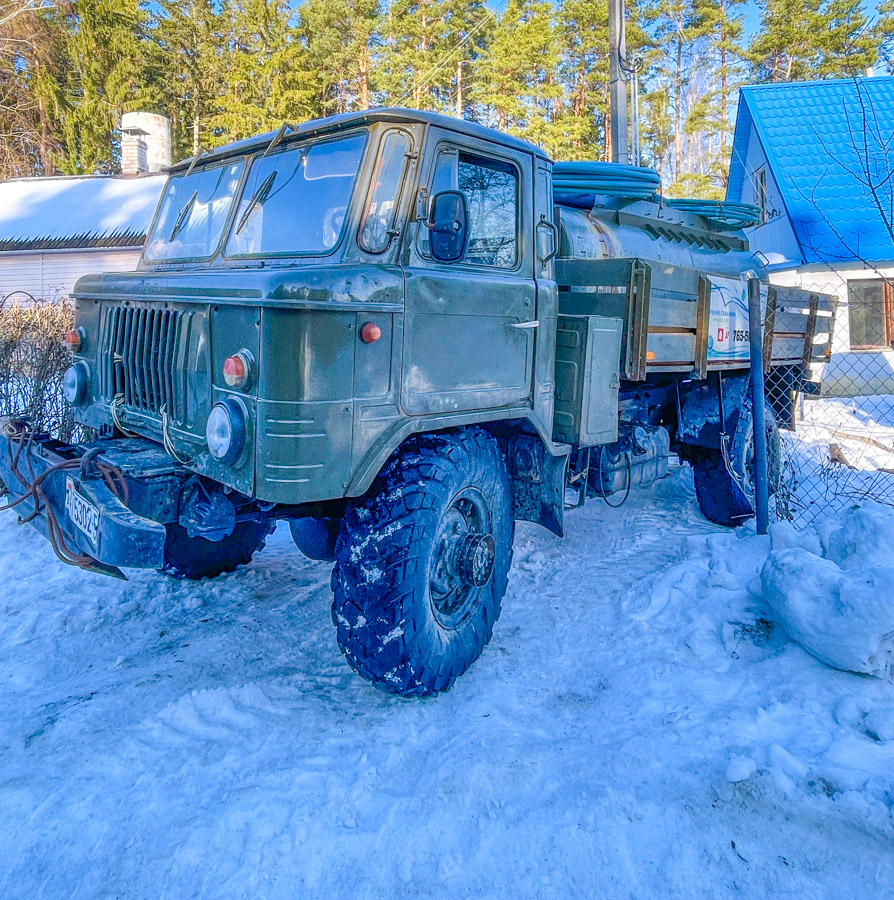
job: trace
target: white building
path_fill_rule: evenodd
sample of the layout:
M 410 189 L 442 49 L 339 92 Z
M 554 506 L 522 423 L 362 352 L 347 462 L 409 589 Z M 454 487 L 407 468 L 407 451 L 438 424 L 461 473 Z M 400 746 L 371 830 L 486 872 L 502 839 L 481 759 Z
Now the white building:
M 835 294 L 838 298 L 832 357 L 823 374 L 824 393 L 839 396 L 894 393 L 894 89 L 894 77 L 878 77 L 750 86 L 741 90 L 727 195 L 727 200 L 754 204 L 761 209 L 762 222 L 748 232 L 751 245 L 766 260 L 772 282 Z
M 0 182 L 0 302 L 25 303 L 56 300 L 69 295 L 81 275 L 135 269 L 166 177 L 159 172 L 171 162 L 170 123 L 162 116 L 138 111 L 122 116 L 122 176 L 63 176 L 24 178 Z

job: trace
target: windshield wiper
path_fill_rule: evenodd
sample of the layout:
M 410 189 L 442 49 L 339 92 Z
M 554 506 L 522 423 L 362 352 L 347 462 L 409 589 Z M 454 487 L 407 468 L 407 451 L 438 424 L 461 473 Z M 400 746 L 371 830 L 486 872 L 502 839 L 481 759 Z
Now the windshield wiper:
M 277 146 L 287 131 L 293 130 L 293 126 L 289 123 L 283 123 L 277 131 L 267 146 L 260 158 L 263 159 Z
M 197 198 L 197 190 L 194 190 L 188 201 L 184 205 L 181 209 L 174 224 L 168 239 L 169 243 L 174 241 L 184 226 L 188 218 L 192 208 Z
M 276 178 L 277 172 L 273 171 L 267 177 L 250 198 L 247 208 L 241 217 L 235 230 L 235 234 L 238 235 L 251 217 L 255 209 L 263 205 L 267 198 L 274 182 Z

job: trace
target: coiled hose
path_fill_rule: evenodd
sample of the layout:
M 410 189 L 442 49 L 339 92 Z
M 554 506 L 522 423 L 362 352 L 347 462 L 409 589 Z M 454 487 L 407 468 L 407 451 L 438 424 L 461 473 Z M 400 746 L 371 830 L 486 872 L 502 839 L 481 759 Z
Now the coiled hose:
M 749 204 L 697 199 L 668 199 L 664 201 L 666 206 L 700 216 L 705 219 L 717 230 L 731 231 L 749 227 L 758 224 L 761 218 L 761 212 L 758 207 Z
M 584 197 L 606 196 L 625 197 L 644 200 L 653 198 L 660 191 L 660 175 L 652 169 L 621 164 L 593 161 L 557 162 L 553 169 L 553 190 L 557 202 L 566 202 L 564 198 L 578 206 Z
M 593 161 L 557 162 L 553 169 L 553 190 L 555 203 L 591 210 L 598 197 L 621 197 L 633 200 L 657 200 L 661 186 L 660 176 L 655 170 L 622 164 Z M 752 226 L 760 222 L 760 209 L 749 204 L 697 199 L 664 199 L 666 206 L 704 218 L 715 230 L 732 231 Z

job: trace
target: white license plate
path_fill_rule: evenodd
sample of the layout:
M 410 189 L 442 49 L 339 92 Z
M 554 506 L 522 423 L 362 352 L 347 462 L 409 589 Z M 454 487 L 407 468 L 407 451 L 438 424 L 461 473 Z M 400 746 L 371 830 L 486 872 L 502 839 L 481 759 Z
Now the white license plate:
M 78 492 L 74 480 L 66 477 L 66 510 L 70 519 L 78 529 L 84 533 L 95 547 L 97 542 L 99 523 L 99 510 Z

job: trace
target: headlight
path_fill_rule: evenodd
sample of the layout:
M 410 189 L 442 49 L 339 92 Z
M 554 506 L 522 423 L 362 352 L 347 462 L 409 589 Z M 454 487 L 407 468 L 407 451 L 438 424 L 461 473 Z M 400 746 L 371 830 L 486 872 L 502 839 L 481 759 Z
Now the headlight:
M 215 404 L 209 416 L 206 427 L 206 439 L 209 451 L 213 459 L 232 465 L 241 455 L 245 445 L 245 415 L 240 405 L 232 398 Z
M 62 392 L 65 399 L 70 405 L 77 406 L 82 404 L 86 398 L 89 377 L 89 370 L 86 363 L 79 361 L 68 367 L 63 374 L 62 385 Z

